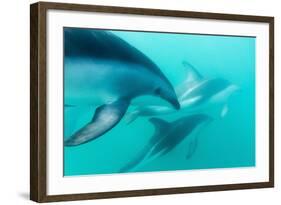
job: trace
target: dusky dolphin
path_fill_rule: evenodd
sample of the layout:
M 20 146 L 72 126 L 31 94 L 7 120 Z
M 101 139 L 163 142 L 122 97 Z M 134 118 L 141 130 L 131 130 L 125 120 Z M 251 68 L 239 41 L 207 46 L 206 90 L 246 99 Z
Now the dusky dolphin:
M 79 106 L 84 105 L 88 106 L 99 105 L 96 109 L 91 121 L 63 142 L 67 146 L 73 146 L 82 144 L 88 142 L 101 136 L 114 127 L 121 119 L 125 113 L 132 99 L 140 96 L 147 95 L 157 96 L 169 102 L 175 109 L 179 109 L 180 107 L 177 97 L 173 88 L 169 81 L 160 70 L 157 65 L 144 54 L 134 47 L 109 31 L 72 28 L 64 28 L 64 103 L 68 106 Z
M 207 79 L 202 76 L 193 65 L 183 60 L 183 65 L 186 70 L 186 78 L 181 84 L 176 87 L 176 93 L 181 106 L 180 112 L 187 111 L 191 113 L 198 112 L 196 111 L 202 112 L 202 109 L 209 107 L 214 105 L 219 106 L 219 113 L 220 117 L 224 117 L 228 111 L 228 107 L 227 103 L 230 96 L 237 91 L 241 89 L 236 85 L 225 79 L 221 78 L 217 78 Z M 140 116 L 154 116 L 174 113 L 176 111 L 166 106 L 152 105 L 147 105 L 145 106 L 136 106 L 132 111 L 128 112 L 125 116 L 127 123 L 131 123 Z
M 185 116 L 180 118 L 172 122 L 168 122 L 162 119 L 158 118 L 150 118 L 149 121 L 154 125 L 155 129 L 154 134 L 149 141 L 140 152 L 136 156 L 136 157 L 118 171 L 120 172 L 126 172 L 134 170 L 141 165 L 146 163 L 160 156 L 162 156 L 168 153 L 173 149 L 192 133 L 199 125 L 205 122 L 211 122 L 212 118 L 207 115 L 203 114 L 193 114 L 195 115 Z M 195 137 L 193 142 L 192 140 L 189 145 L 186 156 L 188 159 L 194 151 L 195 147 L 191 147 L 196 145 L 196 141 L 197 137 Z

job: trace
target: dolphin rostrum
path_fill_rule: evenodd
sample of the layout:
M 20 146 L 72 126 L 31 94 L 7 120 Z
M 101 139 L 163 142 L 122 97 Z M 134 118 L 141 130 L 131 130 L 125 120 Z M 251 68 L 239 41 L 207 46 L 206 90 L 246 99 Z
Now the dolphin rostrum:
M 67 139 L 64 144 L 67 146 L 73 146 L 82 144 L 88 142 L 101 136 L 114 127 L 122 118 L 126 112 L 130 104 L 132 99 L 140 96 L 147 95 L 157 96 L 169 102 L 174 108 L 179 109 L 180 107 L 176 94 L 171 84 L 160 70 L 157 65 L 144 54 L 134 47 L 109 31 L 77 28 L 64 28 L 64 100 L 66 105 L 71 106 L 91 106 L 98 105 L 91 121 Z
M 119 172 L 126 172 L 134 170 L 142 164 L 152 160 L 159 156 L 164 155 L 168 153 L 179 144 L 184 141 L 184 139 L 190 135 L 199 125 L 205 122 L 211 122 L 212 118 L 207 115 L 203 114 L 196 114 L 188 116 L 182 117 L 172 122 L 168 122 L 163 120 L 159 118 L 150 118 L 149 121 L 154 125 L 155 129 L 155 133 L 141 151 L 141 152 L 137 154 L 135 158 L 119 170 Z M 197 137 L 192 140 L 188 149 L 192 149 L 187 151 L 186 158 L 189 158 L 195 148 Z
M 227 102 L 229 97 L 236 91 L 240 89 L 237 85 L 233 84 L 227 80 L 222 78 L 218 78 L 208 79 L 204 78 L 189 62 L 183 61 L 183 64 L 187 71 L 186 78 L 181 84 L 176 87 L 176 93 L 181 106 L 181 111 L 187 111 L 191 112 L 201 110 L 208 106 L 216 105 L 221 106 L 220 112 L 220 116 L 223 117 L 227 114 L 228 110 Z M 152 105 L 148 105 L 144 106 L 136 106 L 131 112 L 127 113 L 125 117 L 127 122 L 130 123 L 132 122 L 140 116 L 154 116 L 174 113 L 175 111 L 166 106 Z

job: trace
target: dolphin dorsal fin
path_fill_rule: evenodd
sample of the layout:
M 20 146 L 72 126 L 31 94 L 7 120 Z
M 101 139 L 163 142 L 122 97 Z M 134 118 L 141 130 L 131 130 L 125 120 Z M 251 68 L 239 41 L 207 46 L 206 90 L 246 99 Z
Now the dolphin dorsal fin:
M 189 82 L 192 83 L 197 82 L 203 79 L 203 77 L 197 70 L 193 65 L 188 62 L 184 60 L 182 63 L 186 70 L 186 77 L 185 82 Z
M 182 63 L 186 71 L 185 78 L 181 84 L 176 87 L 176 92 L 179 99 L 181 99 L 183 96 L 184 95 L 201 82 L 202 82 L 203 78 L 203 76 L 196 70 L 194 66 L 186 61 L 183 61 Z
M 166 121 L 159 118 L 150 118 L 149 121 L 153 124 L 155 128 L 155 132 L 153 136 L 150 141 L 150 143 L 156 143 L 161 139 L 166 136 L 168 131 L 170 128 L 170 123 Z

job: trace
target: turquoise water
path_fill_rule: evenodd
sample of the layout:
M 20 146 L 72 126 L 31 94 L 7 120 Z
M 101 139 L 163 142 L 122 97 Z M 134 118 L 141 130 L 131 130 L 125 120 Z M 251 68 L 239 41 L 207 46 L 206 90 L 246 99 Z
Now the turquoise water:
M 136 168 L 133 172 L 169 171 L 199 169 L 247 167 L 255 166 L 255 37 L 249 37 L 187 34 L 156 33 L 148 32 L 115 31 L 110 31 L 129 43 L 149 57 L 158 66 L 174 87 L 180 84 L 186 77 L 186 69 L 183 65 L 183 61 L 187 61 L 195 67 L 205 79 L 223 78 L 240 88 L 238 92 L 233 93 L 227 100 L 228 111 L 222 118 L 220 115 L 225 103 L 217 103 L 197 109 L 192 113 L 203 113 L 211 116 L 214 120 L 209 123 L 203 123 L 192 131 L 186 138 L 167 154 L 145 162 Z M 78 146 L 64 147 L 64 176 L 99 174 L 111 174 L 116 173 L 139 154 L 148 143 L 154 132 L 154 126 L 148 121 L 149 117 L 141 117 L 128 125 L 124 118 L 111 130 L 95 140 Z M 64 138 L 66 139 L 91 120 L 95 110 L 99 105 L 92 106 L 64 107 Z M 184 117 L 188 113 L 181 111 L 157 117 L 170 122 Z M 196 139 L 196 146 L 191 156 L 186 158 L 190 144 Z M 144 98 L 144 104 L 150 102 Z M 129 107 L 129 112 L 133 109 L 133 105 Z

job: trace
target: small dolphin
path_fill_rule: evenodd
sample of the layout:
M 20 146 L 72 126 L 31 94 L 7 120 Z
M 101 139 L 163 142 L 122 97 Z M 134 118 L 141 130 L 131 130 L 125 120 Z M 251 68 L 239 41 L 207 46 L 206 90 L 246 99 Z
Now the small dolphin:
M 89 106 L 100 105 L 95 111 L 94 115 L 91 121 L 67 139 L 64 144 L 67 146 L 73 146 L 82 144 L 88 142 L 101 136 L 114 127 L 121 119 L 126 112 L 130 104 L 132 99 L 140 96 L 147 95 L 157 96 L 167 101 L 176 109 L 180 108 L 175 92 L 171 84 L 160 70 L 157 65 L 141 52 L 131 45 L 109 31 L 72 28 L 64 28 L 64 96 L 65 104 L 73 106 Z
M 142 164 L 152 160 L 159 156 L 164 155 L 168 153 L 179 144 L 197 128 L 201 124 L 204 122 L 211 122 L 212 118 L 207 115 L 203 114 L 196 114 L 194 115 L 186 116 L 176 120 L 172 122 L 168 122 L 163 120 L 159 118 L 150 118 L 149 121 L 154 125 L 155 129 L 155 133 L 151 138 L 148 143 L 136 157 L 122 168 L 121 167 L 120 172 L 126 172 L 131 171 L 135 169 Z M 188 150 L 186 158 L 189 158 L 191 154 L 195 150 Z M 193 145 L 196 141 L 192 142 L 189 148 L 196 149 Z
M 204 108 L 211 105 L 218 105 L 223 107 L 220 111 L 220 116 L 223 117 L 227 114 L 228 110 L 227 102 L 229 97 L 236 91 L 240 89 L 238 86 L 233 84 L 227 80 L 222 78 L 205 79 L 192 65 L 185 61 L 182 63 L 187 70 L 187 77 L 183 83 L 176 87 L 176 93 L 181 106 L 181 111 L 190 111 L 190 112 Z M 175 111 L 166 106 L 149 105 L 147 106 L 136 106 L 134 110 L 126 114 L 126 119 L 127 123 L 131 123 L 140 116 L 154 116 L 174 113 Z

